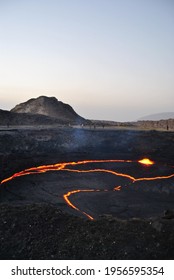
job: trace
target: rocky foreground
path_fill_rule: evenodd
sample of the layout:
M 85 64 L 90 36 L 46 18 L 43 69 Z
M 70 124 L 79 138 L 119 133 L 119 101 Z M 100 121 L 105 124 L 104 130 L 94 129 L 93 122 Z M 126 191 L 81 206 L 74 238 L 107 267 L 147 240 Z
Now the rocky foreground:
M 98 220 L 94 221 L 85 220 L 62 212 L 55 207 L 45 204 L 22 206 L 9 206 L 1 204 L 0 209 L 0 259 L 109 259 L 174 259 L 174 221 L 173 216 L 168 213 L 163 217 L 156 219 L 151 219 L 145 220 L 141 219 L 120 220 L 109 217 L 104 217 Z

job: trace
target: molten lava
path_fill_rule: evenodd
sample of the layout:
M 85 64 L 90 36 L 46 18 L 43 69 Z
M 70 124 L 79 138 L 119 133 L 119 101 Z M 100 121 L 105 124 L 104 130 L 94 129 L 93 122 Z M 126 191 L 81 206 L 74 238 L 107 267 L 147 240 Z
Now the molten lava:
M 122 173 L 115 171 L 103 168 L 85 169 L 86 170 L 72 168 L 72 167 L 81 165 L 106 163 L 128 163 L 132 164 L 136 161 L 130 160 L 85 160 L 83 161 L 59 163 L 50 165 L 46 165 L 35 167 L 29 168 L 14 174 L 11 176 L 1 181 L 1 185 L 18 177 L 24 176 L 32 174 L 37 174 L 44 173 L 50 171 L 64 171 L 68 172 L 87 173 L 99 172 L 112 174 L 112 175 L 126 178 L 132 181 L 132 182 L 141 181 L 145 181 L 160 180 L 172 178 L 174 177 L 174 173 L 169 175 L 163 176 L 149 177 L 145 177 L 135 178 L 134 176 L 124 173 Z M 82 192 L 97 192 L 108 191 L 107 189 L 103 190 L 90 189 L 86 190 L 80 189 L 76 189 L 78 190 L 72 190 L 67 193 L 63 195 L 63 197 L 67 204 L 69 206 L 75 210 L 80 212 L 87 217 L 92 220 L 94 219 L 94 218 L 85 212 L 81 210 L 70 201 L 70 196 Z M 145 158 L 141 160 L 138 160 L 138 163 L 148 166 L 155 164 L 154 162 L 147 158 Z M 123 186 L 117 186 L 112 190 L 115 191 L 120 191 L 122 187 Z
M 75 206 L 69 199 L 68 197 L 69 197 L 74 194 L 82 192 L 95 192 L 98 190 L 91 189 L 89 190 L 76 190 L 70 191 L 67 193 L 63 195 L 64 199 L 69 206 L 78 211 L 81 212 L 90 219 L 93 220 L 94 220 L 94 218 L 85 212 L 81 211 L 80 210 L 80 209 Z
M 148 166 L 149 165 L 153 165 L 154 163 L 154 162 L 147 158 L 144 158 L 144 159 L 137 161 L 140 163 Z
M 114 189 L 114 191 L 120 191 L 121 190 L 121 186 L 116 186 Z

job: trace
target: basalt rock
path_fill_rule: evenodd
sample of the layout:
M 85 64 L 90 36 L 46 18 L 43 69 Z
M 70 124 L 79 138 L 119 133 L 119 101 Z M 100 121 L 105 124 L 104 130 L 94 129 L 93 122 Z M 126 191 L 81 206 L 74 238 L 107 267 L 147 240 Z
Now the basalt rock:
M 64 122 L 75 123 L 84 123 L 85 119 L 78 115 L 71 106 L 60 101 L 58 101 L 55 97 L 51 97 L 41 96 L 37 98 L 33 98 L 25 102 L 15 106 L 11 111 L 17 113 L 28 113 L 36 115 L 42 115 L 46 116 L 60 120 Z

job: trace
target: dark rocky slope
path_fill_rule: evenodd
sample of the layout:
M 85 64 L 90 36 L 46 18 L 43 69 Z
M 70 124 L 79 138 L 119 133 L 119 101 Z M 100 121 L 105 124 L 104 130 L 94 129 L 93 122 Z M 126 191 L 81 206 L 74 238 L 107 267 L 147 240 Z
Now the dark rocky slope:
M 8 111 L 4 110 L 0 110 L 0 125 L 3 126 L 14 126 L 27 125 L 31 126 L 44 125 L 64 124 L 66 124 L 66 122 L 64 122 L 60 120 L 46 116 L 40 115 L 36 115 L 25 113 L 18 114 L 18 113 Z
M 33 205 L 20 207 L 0 206 L 0 221 L 1 225 L 0 234 L 0 259 L 174 259 L 174 252 L 173 248 L 174 240 L 174 219 L 169 219 L 161 218 L 154 220 L 142 220 L 138 219 L 126 220 L 121 220 L 110 218 L 102 218 L 96 221 L 88 221 L 63 213 L 51 205 Z
M 33 98 L 25 102 L 15 106 L 11 111 L 17 113 L 29 113 L 31 114 L 48 116 L 60 120 L 58 121 L 67 122 L 82 123 L 86 120 L 85 119 L 79 116 L 70 105 L 69 105 L 57 100 L 55 97 L 51 97 L 41 96 L 37 98 Z

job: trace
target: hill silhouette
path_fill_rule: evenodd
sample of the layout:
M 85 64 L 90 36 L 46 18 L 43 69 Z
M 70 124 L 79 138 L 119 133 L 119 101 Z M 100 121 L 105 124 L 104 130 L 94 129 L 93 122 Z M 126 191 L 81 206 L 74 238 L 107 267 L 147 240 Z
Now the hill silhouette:
M 150 115 L 144 116 L 138 119 L 141 120 L 148 120 L 157 121 L 161 120 L 174 119 L 174 112 L 161 112 L 163 113 L 159 113 Z
M 16 113 L 24 113 L 36 115 L 42 115 L 59 120 L 60 122 L 73 123 L 82 123 L 86 120 L 85 119 L 78 115 L 71 106 L 60 101 L 58 101 L 55 97 L 51 97 L 41 96 L 37 98 L 33 98 L 23 103 L 21 103 L 15 106 L 11 111 L 11 112 Z

